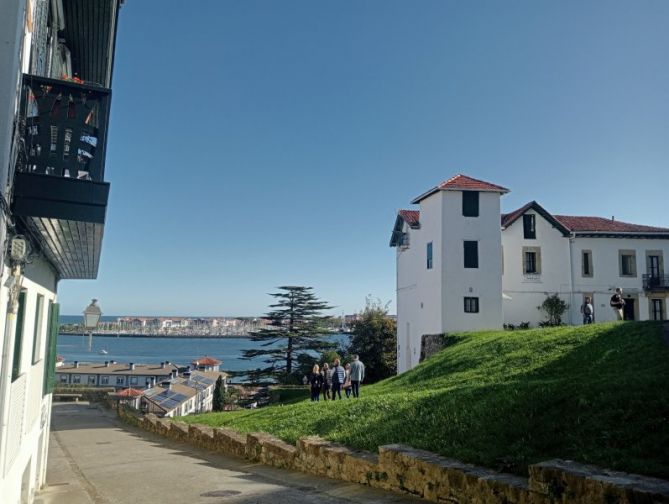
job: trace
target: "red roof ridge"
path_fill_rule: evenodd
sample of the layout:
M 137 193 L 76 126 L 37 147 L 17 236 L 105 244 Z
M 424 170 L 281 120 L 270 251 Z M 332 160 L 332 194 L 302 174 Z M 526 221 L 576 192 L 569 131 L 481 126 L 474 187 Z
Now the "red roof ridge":
M 466 190 L 486 192 L 497 192 L 504 194 L 510 192 L 507 188 L 462 174 L 457 174 L 444 181 L 411 201 L 412 204 L 416 204 L 431 195 L 441 190 Z

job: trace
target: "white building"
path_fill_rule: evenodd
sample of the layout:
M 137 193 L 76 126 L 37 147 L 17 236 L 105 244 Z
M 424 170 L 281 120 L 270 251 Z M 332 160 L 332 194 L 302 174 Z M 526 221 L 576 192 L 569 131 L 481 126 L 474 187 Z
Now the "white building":
M 534 201 L 511 213 L 500 214 L 500 196 L 509 191 L 500 186 L 458 174 L 411 201 L 420 205 L 419 210 L 399 210 L 390 244 L 397 249 L 397 316 L 398 372 L 406 371 L 419 362 L 422 335 L 472 330 L 499 329 L 505 324 L 529 323 L 534 327 L 545 318 L 538 307 L 548 295 L 557 293 L 570 307 L 563 321 L 572 324 L 582 323 L 580 308 L 586 295 L 592 297 L 595 321 L 614 320 L 615 316 L 608 303 L 615 287 L 622 287 L 626 301 L 625 318 L 629 320 L 667 319 L 666 297 L 669 292 L 669 278 L 664 271 L 664 258 L 669 252 L 669 229 L 630 224 L 604 218 L 552 215 Z
M 56 355 L 56 340 L 58 325 L 57 285 L 60 280 L 93 278 L 97 276 L 109 188 L 104 177 L 112 68 L 119 0 L 0 0 L 0 330 L 3 334 L 0 367 L 0 500 L 4 503 L 32 502 L 36 491 L 44 484 Z M 21 252 L 22 245 L 27 245 L 27 256 Z

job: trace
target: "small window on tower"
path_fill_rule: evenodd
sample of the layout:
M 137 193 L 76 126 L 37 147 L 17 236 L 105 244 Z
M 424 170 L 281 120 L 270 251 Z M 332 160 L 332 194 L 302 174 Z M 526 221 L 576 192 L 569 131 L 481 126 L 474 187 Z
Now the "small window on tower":
M 479 191 L 462 191 L 462 212 L 463 216 L 472 217 L 479 217 Z

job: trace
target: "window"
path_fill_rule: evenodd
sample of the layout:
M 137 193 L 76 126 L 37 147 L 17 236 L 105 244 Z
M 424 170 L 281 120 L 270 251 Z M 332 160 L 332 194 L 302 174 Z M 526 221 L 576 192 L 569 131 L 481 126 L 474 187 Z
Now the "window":
M 134 376 L 130 378 L 130 384 L 135 385 L 139 384 L 138 383 L 138 377 Z
M 427 243 L 427 269 L 432 269 L 433 267 L 433 244 L 434 243 L 431 242 Z
M 36 299 L 35 318 L 33 340 L 32 364 L 36 364 L 41 358 L 42 330 L 44 300 L 44 296 L 38 294 Z
M 469 217 L 479 217 L 479 191 L 462 191 L 462 215 Z
M 522 257 L 523 263 L 523 273 L 527 275 L 539 275 L 541 272 L 541 251 L 539 247 L 523 247 Z
M 14 343 L 13 363 L 12 370 L 12 381 L 15 381 L 21 375 L 22 346 L 24 323 L 25 313 L 26 295 L 26 291 L 21 291 L 18 300 L 18 306 L 16 320 Z
M 478 268 L 478 241 L 464 241 L 464 268 Z
M 88 384 L 91 385 L 95 385 L 96 383 L 96 377 L 94 376 L 88 376 Z
M 109 377 L 107 376 L 102 376 L 100 380 L 101 384 L 104 385 L 108 385 L 109 383 Z
M 79 384 L 81 381 L 81 376 L 79 375 L 74 375 L 72 379 L 72 383 L 77 384 Z
M 583 250 L 582 253 L 582 277 L 593 277 L 592 258 L 592 252 L 589 250 Z
M 116 385 L 124 385 L 124 378 L 122 377 L 117 377 L 116 380 Z
M 536 230 L 535 226 L 536 222 L 535 215 L 533 214 L 524 214 L 523 217 L 524 239 L 536 239 Z
M 67 383 L 68 381 L 68 376 L 63 374 L 62 373 L 59 377 L 60 383 Z
M 663 299 L 651 299 L 651 303 L 650 307 L 651 311 L 651 320 L 664 320 L 664 312 Z
M 464 313 L 479 313 L 479 297 L 464 297 Z
M 646 251 L 646 256 L 647 274 L 651 281 L 655 281 L 655 284 L 659 284 L 659 280 L 663 275 L 664 271 L 663 258 L 663 252 L 660 250 L 655 250 L 651 251 Z
M 635 251 L 631 250 L 619 250 L 620 276 L 636 277 L 636 255 Z

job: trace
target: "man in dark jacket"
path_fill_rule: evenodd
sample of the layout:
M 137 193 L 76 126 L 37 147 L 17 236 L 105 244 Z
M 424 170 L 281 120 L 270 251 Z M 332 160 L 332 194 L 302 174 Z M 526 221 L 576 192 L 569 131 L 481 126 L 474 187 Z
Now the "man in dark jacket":
M 332 400 L 335 400 L 337 394 L 341 400 L 342 398 L 341 393 L 341 389 L 345 381 L 345 370 L 340 364 L 340 359 L 335 359 L 333 368 L 332 373 Z
M 615 294 L 611 297 L 610 304 L 618 320 L 624 320 L 623 313 L 623 309 L 625 305 L 625 301 L 622 296 L 622 288 L 618 287 L 615 291 Z

